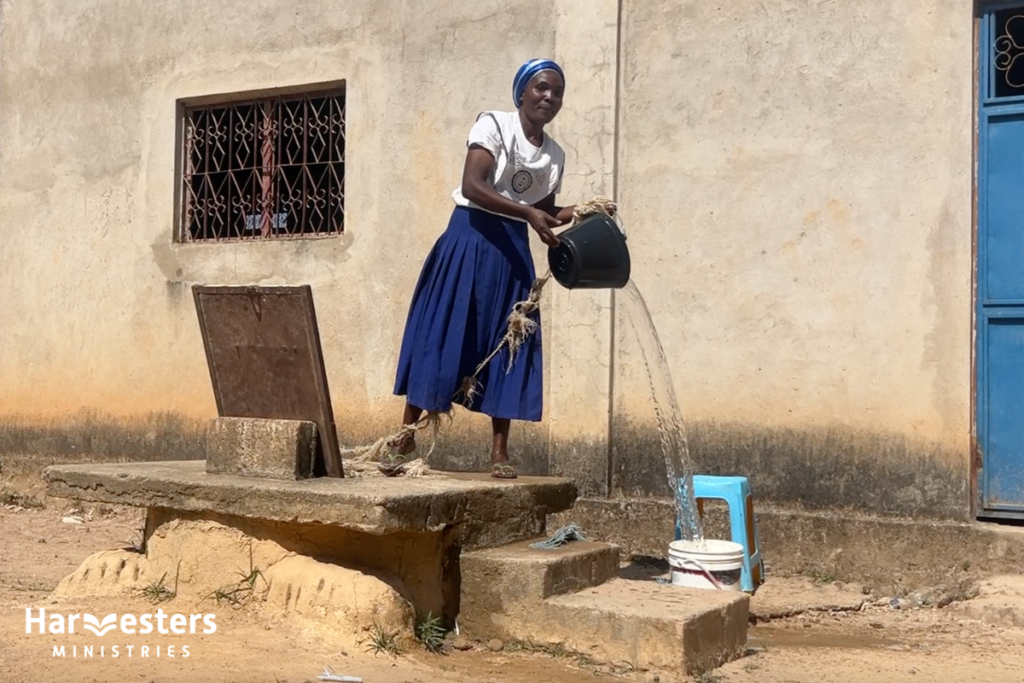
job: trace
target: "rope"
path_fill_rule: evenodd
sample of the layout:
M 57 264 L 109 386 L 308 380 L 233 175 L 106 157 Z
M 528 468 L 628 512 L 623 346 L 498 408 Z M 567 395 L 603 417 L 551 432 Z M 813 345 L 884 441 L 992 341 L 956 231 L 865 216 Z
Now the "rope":
M 357 476 L 386 476 L 380 469 L 380 464 L 395 464 L 394 473 L 412 477 L 429 475 L 431 471 L 426 462 L 435 449 L 442 420 L 450 424 L 454 416 L 453 410 L 445 413 L 429 412 L 415 423 L 404 425 L 397 432 L 379 439 L 371 445 L 342 450 L 343 466 L 346 474 L 351 473 Z M 464 378 L 459 389 L 453 398 L 460 401 L 464 406 L 469 407 L 483 388 L 479 380 L 480 375 L 491 361 L 506 347 L 510 353 L 505 373 L 510 373 L 525 342 L 539 328 L 539 322 L 532 316 L 539 308 L 541 295 L 552 274 L 549 269 L 545 275 L 534 280 L 526 299 L 514 304 L 506 322 L 506 332 L 491 353 L 480 362 L 472 375 Z M 391 449 L 427 427 L 432 427 L 432 441 L 428 454 L 408 463 L 391 453 Z M 611 215 L 610 208 L 613 204 L 608 198 L 597 196 L 575 206 L 572 219 L 568 227 L 573 227 L 586 217 L 597 214 Z
M 395 465 L 393 474 L 400 474 L 410 477 L 427 476 L 431 471 L 425 460 L 434 452 L 442 421 L 451 422 L 454 416 L 453 410 L 446 413 L 429 412 L 415 423 L 404 425 L 397 432 L 379 439 L 371 445 L 352 448 L 342 448 L 343 469 L 347 475 L 364 476 L 387 476 L 378 465 Z M 407 463 L 391 454 L 391 449 L 410 436 L 427 427 L 431 427 L 433 436 L 430 448 L 427 455 Z

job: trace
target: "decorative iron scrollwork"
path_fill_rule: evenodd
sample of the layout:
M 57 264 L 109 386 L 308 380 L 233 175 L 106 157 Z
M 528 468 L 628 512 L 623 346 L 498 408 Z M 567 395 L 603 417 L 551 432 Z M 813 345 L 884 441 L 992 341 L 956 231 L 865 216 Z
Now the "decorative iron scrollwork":
M 236 103 L 186 108 L 183 141 L 182 199 L 183 239 L 190 241 L 213 241 L 254 238 L 318 236 L 342 233 L 344 225 L 345 94 L 336 92 L 264 99 Z
M 1024 60 L 1020 60 L 1024 53 L 1024 14 L 1002 14 L 997 19 L 1000 33 L 996 38 L 993 45 L 994 54 L 992 62 L 996 72 L 995 94 L 997 97 L 1023 93 L 1014 92 L 1024 88 Z

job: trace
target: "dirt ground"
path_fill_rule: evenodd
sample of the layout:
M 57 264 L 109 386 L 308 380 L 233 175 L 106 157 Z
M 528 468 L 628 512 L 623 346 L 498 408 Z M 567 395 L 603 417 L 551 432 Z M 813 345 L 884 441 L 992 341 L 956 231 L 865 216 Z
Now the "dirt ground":
M 301 683 L 314 680 L 328 666 L 336 673 L 360 677 L 367 683 L 532 682 L 565 683 L 604 680 L 680 683 L 691 680 L 671 672 L 630 671 L 627 665 L 600 666 L 563 652 L 526 651 L 511 644 L 496 653 L 483 644 L 442 656 L 416 651 L 397 656 L 375 655 L 353 648 L 345 653 L 320 635 L 243 610 L 208 606 L 201 608 L 218 613 L 216 634 L 187 636 L 191 656 L 168 658 L 165 645 L 175 642 L 168 636 L 149 645 L 164 644 L 161 656 L 142 657 L 139 650 L 149 636 L 119 636 L 121 657 L 71 657 L 72 647 L 111 645 L 112 640 L 88 634 L 57 636 L 25 633 L 25 607 L 102 615 L 153 612 L 155 607 L 142 598 L 80 600 L 56 603 L 48 593 L 94 551 L 124 546 L 138 540 L 143 517 L 135 510 L 98 508 L 76 513 L 83 523 L 61 521 L 71 511 L 52 506 L 41 510 L 0 505 L 0 682 L 72 681 L 77 682 L 138 681 L 142 683 L 253 681 Z M 696 679 L 701 683 L 829 683 L 936 681 L 994 683 L 1024 681 L 1024 629 L 1012 624 L 1024 624 L 1024 597 L 1004 591 L 978 597 L 979 610 L 957 603 L 943 609 L 915 609 L 905 602 L 895 609 L 885 600 L 870 599 L 854 587 L 821 586 L 804 579 L 773 578 L 755 598 L 754 613 L 774 617 L 751 627 L 749 656 Z M 168 611 L 191 612 L 195 606 L 177 606 L 174 601 L 161 605 Z M 68 647 L 64 659 L 51 655 L 55 643 Z M 773 611 L 772 602 L 797 606 Z M 134 645 L 132 657 L 125 656 L 127 645 Z

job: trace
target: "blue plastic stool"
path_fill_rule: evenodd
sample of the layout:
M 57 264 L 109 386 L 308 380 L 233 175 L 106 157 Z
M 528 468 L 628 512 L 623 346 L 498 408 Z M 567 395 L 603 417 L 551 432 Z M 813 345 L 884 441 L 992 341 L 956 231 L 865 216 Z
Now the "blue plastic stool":
M 741 576 L 741 587 L 744 592 L 753 593 L 764 581 L 764 568 L 761 556 L 759 539 L 753 512 L 753 503 L 749 483 L 746 477 L 695 475 L 693 479 L 694 493 L 699 514 L 703 519 L 703 500 L 710 499 L 724 500 L 728 504 L 731 530 L 731 540 L 744 546 L 744 558 Z M 676 519 L 676 541 L 681 539 L 680 520 Z

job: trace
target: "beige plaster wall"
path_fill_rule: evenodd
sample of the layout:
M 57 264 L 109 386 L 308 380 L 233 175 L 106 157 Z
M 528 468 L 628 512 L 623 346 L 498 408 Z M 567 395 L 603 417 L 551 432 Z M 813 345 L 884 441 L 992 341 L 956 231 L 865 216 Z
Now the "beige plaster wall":
M 738 451 L 726 468 L 777 467 L 787 458 L 812 469 L 830 460 L 893 457 L 882 452 L 848 454 L 821 447 L 823 430 L 839 430 L 853 440 L 911 440 L 900 453 L 910 463 L 922 458 L 952 470 L 963 488 L 944 492 L 966 510 L 966 472 L 971 424 L 972 143 L 973 23 L 971 4 L 952 0 L 906 2 L 809 0 L 650 3 L 624 2 L 620 148 L 621 202 L 634 261 L 634 279 L 646 297 L 669 358 L 685 416 L 703 436 L 709 468 L 712 452 Z M 631 419 L 632 387 L 639 386 L 628 330 L 618 329 L 616 354 L 616 416 Z M 772 459 L 761 461 L 755 433 L 766 434 L 789 429 Z
M 877 478 L 894 461 L 893 500 L 879 507 L 965 509 L 970 425 L 973 20 L 969 3 L 808 0 L 757 2 L 526 0 L 516 3 L 322 2 L 137 3 L 4 0 L 0 54 L 0 415 L 59 426 L 82 408 L 127 420 L 154 410 L 197 419 L 213 415 L 214 407 L 189 288 L 193 284 L 312 284 L 342 440 L 365 439 L 391 427 L 402 404 L 390 391 L 407 304 L 421 263 L 450 213 L 449 193 L 459 180 L 467 130 L 479 110 L 509 107 L 510 78 L 523 59 L 553 54 L 569 75 L 566 107 L 552 131 L 568 151 L 567 202 L 603 193 L 619 200 L 633 256 L 634 274 L 661 335 L 700 466 L 761 473 L 762 490 L 788 500 L 803 495 L 782 485 L 807 465 L 841 503 L 858 478 Z M 348 86 L 347 230 L 339 239 L 222 245 L 173 243 L 176 102 L 187 98 L 340 80 Z M 552 284 L 545 301 L 546 421 L 517 429 L 537 468 L 579 476 L 587 493 L 651 493 L 659 479 L 650 404 L 620 294 L 566 291 Z M 485 452 L 486 421 L 460 417 L 459 429 Z M 534 248 L 540 272 L 545 252 Z
M 56 419 L 86 407 L 121 417 L 162 410 L 202 418 L 213 414 L 214 406 L 189 287 L 193 284 L 312 284 L 340 431 L 361 437 L 397 422 L 401 401 L 391 396 L 397 352 L 408 303 L 421 264 L 452 209 L 449 194 L 460 178 L 467 133 L 479 110 L 511 108 L 510 83 L 517 66 L 530 57 L 552 55 L 571 65 L 569 106 L 558 131 L 572 163 L 564 185 L 567 197 L 610 191 L 616 40 L 615 3 L 484 2 L 446 6 L 419 2 L 329 2 L 124 3 L 53 1 L 5 4 L 0 67 L 1 231 L 0 286 L 6 293 L 0 319 L 0 414 Z M 176 102 L 197 97 L 341 80 L 347 82 L 346 234 L 329 240 L 221 244 L 174 244 Z M 608 294 L 551 305 L 587 314 L 585 335 L 559 323 L 559 311 L 548 308 L 548 371 L 572 365 L 549 350 L 558 345 L 579 349 L 578 357 L 597 354 L 604 371 L 571 377 L 548 401 L 549 412 L 574 435 L 603 443 L 607 420 Z M 585 425 L 563 418 L 582 392 L 604 418 Z M 531 433 L 540 445 L 547 443 L 547 426 L 532 426 Z M 544 270 L 544 253 L 538 248 L 538 268 Z
M 622 203 L 637 267 L 634 278 L 648 299 L 690 415 L 696 418 L 747 419 L 776 424 L 830 421 L 930 435 L 962 446 L 969 429 L 971 315 L 972 59 L 972 9 L 962 2 L 741 2 L 722 6 L 700 2 L 626 3 L 621 144 Z

